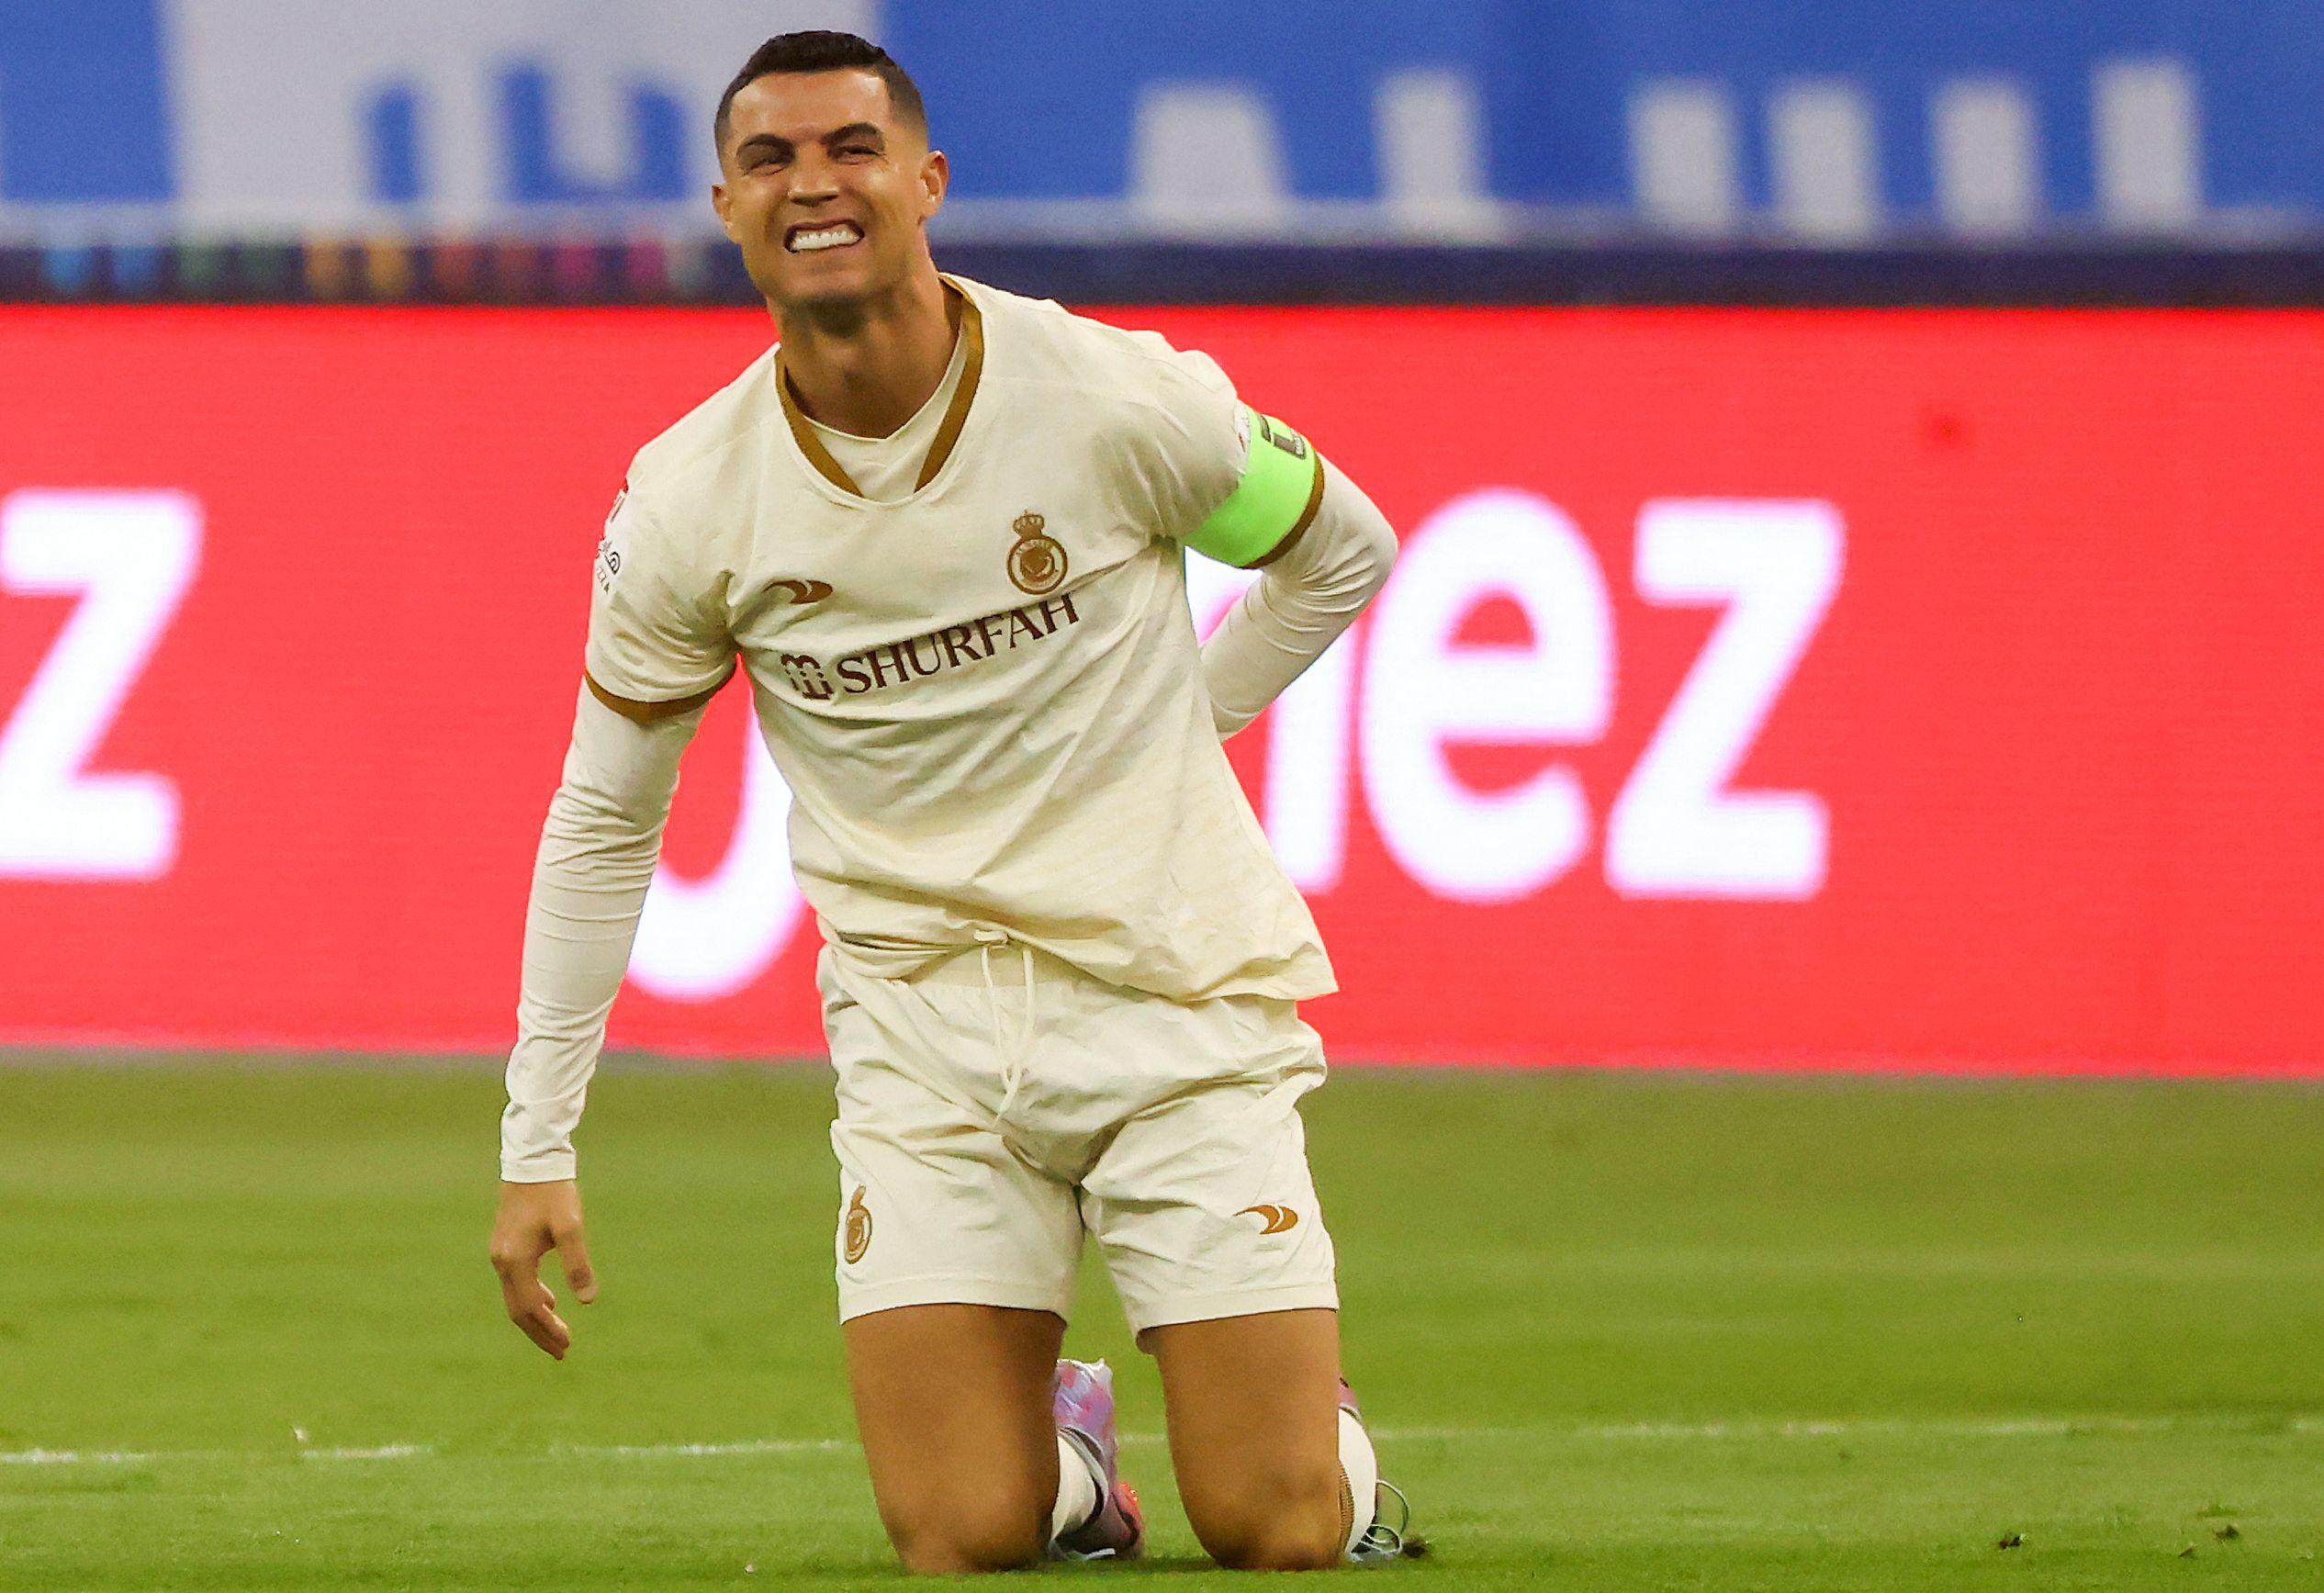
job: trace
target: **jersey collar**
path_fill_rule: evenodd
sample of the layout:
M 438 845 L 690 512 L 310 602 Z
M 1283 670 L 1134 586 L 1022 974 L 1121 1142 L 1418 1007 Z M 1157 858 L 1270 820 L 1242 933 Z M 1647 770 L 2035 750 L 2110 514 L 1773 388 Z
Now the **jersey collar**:
M 960 378 L 912 488 L 915 494 L 934 479 L 955 449 L 976 392 L 983 362 L 984 343 L 981 312 L 972 296 L 948 276 L 943 279 L 948 290 L 959 298 L 961 309 L 959 335 L 965 348 Z M 797 447 L 815 471 L 834 486 L 854 497 L 865 498 L 863 491 L 821 441 L 798 404 L 786 371 L 782 367 L 779 346 L 776 360 L 777 387 L 783 414 Z

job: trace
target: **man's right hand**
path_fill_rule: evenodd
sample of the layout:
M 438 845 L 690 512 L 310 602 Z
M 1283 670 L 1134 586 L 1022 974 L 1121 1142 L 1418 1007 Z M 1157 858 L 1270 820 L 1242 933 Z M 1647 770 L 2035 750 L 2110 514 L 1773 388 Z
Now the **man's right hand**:
M 596 1281 L 589 1261 L 577 1183 L 570 1179 L 534 1184 L 503 1182 L 489 1248 L 490 1260 L 500 1280 L 509 1318 L 544 1351 L 562 1361 L 573 1340 L 568 1325 L 555 1312 L 556 1297 L 538 1277 L 541 1259 L 552 1250 L 558 1251 L 576 1299 L 586 1306 L 597 1297 Z

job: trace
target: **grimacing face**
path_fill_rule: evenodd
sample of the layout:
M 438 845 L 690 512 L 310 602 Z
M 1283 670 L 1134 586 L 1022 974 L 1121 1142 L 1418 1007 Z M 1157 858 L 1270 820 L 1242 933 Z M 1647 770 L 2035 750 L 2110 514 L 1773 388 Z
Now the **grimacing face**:
M 746 84 L 734 97 L 713 201 L 726 233 L 740 247 L 748 275 L 776 309 L 865 303 L 900 284 L 926 252 L 922 225 L 940 208 L 949 177 L 944 155 L 929 150 L 924 133 L 894 114 L 884 82 L 869 71 L 849 69 L 818 73 L 769 74 Z

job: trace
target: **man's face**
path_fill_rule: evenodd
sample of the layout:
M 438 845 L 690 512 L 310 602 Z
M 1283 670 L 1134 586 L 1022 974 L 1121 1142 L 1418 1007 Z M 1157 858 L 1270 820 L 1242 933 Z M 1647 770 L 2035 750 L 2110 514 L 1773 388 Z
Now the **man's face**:
M 734 95 L 713 202 L 727 235 L 739 245 L 753 282 L 776 309 L 863 302 L 895 286 L 926 253 L 923 224 L 941 206 L 947 177 L 944 156 L 928 149 L 924 133 L 894 116 L 884 84 L 870 71 L 840 71 L 760 76 Z

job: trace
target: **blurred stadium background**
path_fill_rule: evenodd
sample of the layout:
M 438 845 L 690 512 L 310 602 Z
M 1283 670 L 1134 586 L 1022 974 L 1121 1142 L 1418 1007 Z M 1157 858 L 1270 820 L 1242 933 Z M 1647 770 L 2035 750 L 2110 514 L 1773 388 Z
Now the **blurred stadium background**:
M 1454 1587 L 2313 1587 L 2324 1544 L 2324 10 L 2290 0 L 1952 0 L 957 3 L 0 0 L 0 1587 L 707 1587 L 783 1574 L 843 1587 L 888 1579 L 837 1374 L 811 922 L 787 876 L 783 791 L 732 692 L 695 746 L 582 1149 L 605 1296 L 558 1367 L 506 1327 L 482 1254 L 524 890 L 572 706 L 590 551 L 630 453 L 765 346 L 769 324 L 708 213 L 711 106 L 758 39 L 809 25 L 878 38 L 919 78 L 956 175 L 938 263 L 1200 345 L 1368 487 L 1405 539 L 1397 576 L 1366 620 L 1232 749 L 1273 842 L 1316 908 L 1345 988 L 1309 1012 L 1344 1069 L 1310 1114 L 1343 1259 L 1352 1368 L 1440 1552 L 1397 1573 Z M 1152 1380 L 1095 1285 L 1072 1341 L 1116 1357 L 1165 1570 L 1194 1552 L 1170 1504 Z M 1206 566 L 1194 601 L 1207 626 L 1237 589 Z

